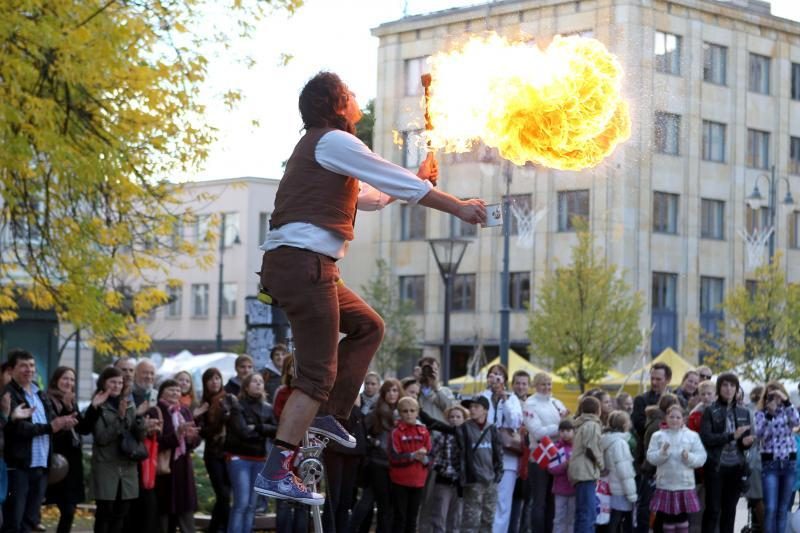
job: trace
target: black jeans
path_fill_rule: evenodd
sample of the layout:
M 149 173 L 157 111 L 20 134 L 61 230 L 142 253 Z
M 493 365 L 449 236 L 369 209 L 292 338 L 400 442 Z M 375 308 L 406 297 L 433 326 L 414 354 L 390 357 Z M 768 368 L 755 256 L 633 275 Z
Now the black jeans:
M 350 529 L 350 512 L 354 505 L 357 477 L 354 473 L 358 472 L 361 456 L 341 454 L 325 449 L 324 458 L 328 493 L 324 506 L 322 521 L 323 531 L 341 533 L 347 533 Z
M 420 488 L 407 487 L 391 483 L 391 494 L 394 509 L 392 527 L 392 533 L 413 533 L 417 531 L 416 523 L 424 489 Z
M 744 470 L 742 466 L 726 467 L 720 466 L 718 471 L 714 472 L 713 467 L 706 467 L 704 480 L 706 492 L 705 508 L 703 514 L 702 533 L 714 533 L 717 524 L 719 524 L 719 533 L 733 533 L 734 529 L 737 504 L 741 494 L 741 480 Z
M 231 486 L 224 458 L 206 457 L 204 462 L 215 496 L 215 503 L 211 515 L 208 532 L 213 533 L 225 532 L 227 529 L 230 507 Z
M 3 533 L 15 533 L 29 530 L 38 523 L 41 505 L 44 497 L 44 483 L 46 483 L 46 468 L 37 467 L 37 468 L 8 469 L 8 496 L 4 504 L 5 525 L 3 529 Z
M 638 499 L 635 508 L 636 516 L 637 520 L 636 533 L 648 533 L 650 529 L 650 501 L 655 490 L 655 484 L 654 475 L 642 474 L 637 484 Z
M 96 500 L 96 509 L 95 516 L 94 533 L 122 533 L 125 522 L 125 519 L 129 512 L 131 500 L 122 500 L 121 495 L 121 484 L 119 484 L 115 500 Z M 158 529 L 152 529 L 151 531 L 158 531 Z
M 608 533 L 633 533 L 633 511 L 624 511 L 612 509 L 611 511 L 609 524 L 607 525 Z
M 533 463 L 529 463 L 528 480 L 531 492 L 530 519 L 530 531 L 533 533 L 552 533 L 553 528 L 554 510 L 554 496 L 552 491 L 553 477 L 549 472 L 541 468 Z
M 276 533 L 304 533 L 308 531 L 309 513 L 308 506 L 284 500 L 276 500 Z
M 140 533 L 144 531 L 159 531 L 160 527 L 157 495 L 155 489 L 144 490 L 140 485 L 138 498 L 129 501 L 129 519 L 124 522 L 124 531 L 127 533 Z
M 372 464 L 370 467 L 370 480 L 372 491 L 377 507 L 377 524 L 376 533 L 389 533 L 392 529 L 393 510 L 391 490 L 391 484 L 389 476 L 388 467 Z
M 56 532 L 59 533 L 70 533 L 73 523 L 76 505 L 72 503 L 58 503 L 58 507 L 60 515 Z

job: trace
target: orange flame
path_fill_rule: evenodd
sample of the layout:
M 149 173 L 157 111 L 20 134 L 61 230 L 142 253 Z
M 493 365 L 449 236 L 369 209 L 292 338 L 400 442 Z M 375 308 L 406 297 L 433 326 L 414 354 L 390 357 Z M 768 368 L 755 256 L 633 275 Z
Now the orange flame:
M 555 38 L 545 50 L 520 42 L 511 42 L 493 33 L 486 36 L 473 37 L 458 49 L 432 56 L 430 60 L 432 79 L 429 107 L 433 128 L 428 134 L 432 146 L 450 152 L 468 151 L 476 140 L 498 149 L 502 157 L 520 166 L 529 161 L 554 169 L 579 170 L 596 166 L 631 134 L 628 107 L 621 95 L 622 69 L 617 59 L 598 40 L 575 36 Z

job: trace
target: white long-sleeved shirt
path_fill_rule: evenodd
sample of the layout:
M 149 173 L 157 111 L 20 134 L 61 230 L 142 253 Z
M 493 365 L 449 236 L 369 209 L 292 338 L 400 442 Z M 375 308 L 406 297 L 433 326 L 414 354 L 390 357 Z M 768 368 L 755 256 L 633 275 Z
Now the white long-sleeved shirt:
M 354 177 L 360 181 L 357 209 L 371 211 L 382 209 L 393 199 L 400 199 L 412 204 L 419 202 L 433 187 L 429 181 L 422 180 L 411 172 L 382 158 L 373 152 L 358 138 L 342 130 L 334 130 L 327 133 L 320 138 L 315 149 L 315 160 L 325 169 L 338 174 Z M 346 254 L 348 242 L 329 230 L 304 222 L 291 222 L 269 232 L 260 249 L 267 251 L 283 246 L 288 246 L 310 250 L 339 260 Z
M 523 416 L 524 422 L 529 434 L 537 442 L 545 436 L 553 438 L 558 436 L 558 428 L 563 414 L 567 412 L 563 403 L 549 395 L 544 395 L 537 393 L 528 398 L 523 407 Z

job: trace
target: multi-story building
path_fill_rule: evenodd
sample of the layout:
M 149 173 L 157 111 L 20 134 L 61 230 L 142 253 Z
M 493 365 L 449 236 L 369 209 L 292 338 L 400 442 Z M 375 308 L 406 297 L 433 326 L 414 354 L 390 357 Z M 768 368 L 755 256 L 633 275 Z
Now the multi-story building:
M 800 23 L 772 16 L 767 3 L 756 0 L 508 0 L 405 18 L 380 25 L 372 31 L 380 39 L 374 146 L 377 153 L 413 169 L 424 156 L 412 141 L 399 148 L 394 138 L 413 139 L 422 120 L 420 74 L 426 70 L 425 57 L 448 48 L 467 34 L 489 30 L 544 46 L 557 34 L 580 34 L 601 40 L 620 60 L 625 72 L 623 92 L 631 107 L 632 137 L 598 168 L 580 172 L 566 172 L 531 166 L 513 168 L 510 193 L 515 204 L 548 211 L 536 227 L 533 248 L 511 244 L 509 287 L 501 287 L 502 237 L 499 228 L 476 229 L 464 226 L 446 214 L 397 203 L 380 212 L 359 215 L 357 237 L 341 267 L 349 284 L 360 285 L 372 276 L 375 258 L 382 257 L 390 263 L 404 298 L 412 300 L 421 334 L 420 345 L 426 352 L 439 353 L 443 336 L 443 285 L 426 239 L 455 235 L 472 237 L 455 281 L 451 332 L 453 376 L 464 370 L 465 359 L 479 342 L 490 354 L 497 351 L 500 323 L 499 312 L 502 289 L 510 291 L 512 348 L 523 350 L 528 346 L 525 303 L 535 307 L 535 294 L 542 277 L 559 262 L 568 262 L 576 237 L 570 220 L 575 214 L 585 218 L 607 260 L 622 268 L 626 279 L 647 301 L 641 327 L 654 326 L 651 342 L 653 354 L 668 346 L 683 349 L 692 323 L 712 330 L 719 318 L 718 306 L 727 290 L 748 280 L 751 275 L 739 230 L 759 228 L 767 223 L 766 208 L 752 209 L 745 203 L 758 178 L 776 167 L 779 204 L 788 186 L 800 192 Z M 482 162 L 479 150 L 463 154 L 440 154 L 440 187 L 460 197 L 481 197 L 492 203 L 501 201 L 506 189 L 503 165 Z M 776 242 L 789 280 L 800 281 L 800 205 L 777 207 Z M 763 178 L 757 181 L 763 194 L 767 183 Z
M 276 179 L 244 177 L 185 183 L 186 202 L 197 215 L 194 223 L 180 229 L 181 238 L 191 240 L 200 246 L 199 254 L 211 253 L 214 257 L 212 265 L 204 270 L 196 260 L 176 261 L 173 269 L 161 280 L 171 299 L 170 303 L 157 309 L 148 319 L 148 330 L 153 340 L 152 350 L 167 355 L 187 349 L 195 353 L 206 353 L 216 351 L 216 334 L 221 333 L 223 350 L 244 349 L 245 329 L 245 297 L 257 295 L 259 279 L 255 273 L 260 270 L 262 254 L 258 247 L 264 241 L 278 183 Z M 224 243 L 221 250 L 217 239 L 206 239 L 212 219 L 221 225 L 211 233 L 219 234 L 224 223 Z M 180 279 L 183 283 L 175 287 L 166 287 L 166 278 Z M 222 285 L 220 286 L 220 266 L 222 264 Z

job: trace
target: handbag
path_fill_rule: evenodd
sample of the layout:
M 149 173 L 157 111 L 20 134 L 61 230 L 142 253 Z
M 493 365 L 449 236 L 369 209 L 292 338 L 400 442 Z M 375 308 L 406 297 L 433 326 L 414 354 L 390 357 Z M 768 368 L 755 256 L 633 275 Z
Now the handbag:
M 48 472 L 48 485 L 57 484 L 65 479 L 69 470 L 69 463 L 63 455 L 59 453 L 52 453 L 50 457 Z
M 120 452 L 126 457 L 137 462 L 141 461 L 148 457 L 148 452 L 143 441 L 141 441 L 134 435 L 132 431 L 128 429 L 124 429 L 120 438 Z
M 518 431 L 508 428 L 499 428 L 499 434 L 503 449 L 505 451 L 514 455 L 521 455 L 523 451 L 522 435 Z
M 163 449 L 165 450 L 158 449 L 156 465 L 156 475 L 163 475 L 171 473 L 171 461 L 172 449 Z M 162 429 L 164 420 L 160 407 L 157 406 L 156 409 L 158 418 L 162 423 Z
M 157 469 L 158 447 L 158 441 L 156 435 L 145 437 L 145 446 L 148 451 L 148 457 L 141 461 L 140 465 L 141 481 L 141 485 L 143 489 L 149 490 L 154 488 L 155 484 Z

